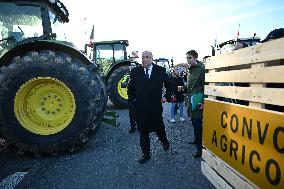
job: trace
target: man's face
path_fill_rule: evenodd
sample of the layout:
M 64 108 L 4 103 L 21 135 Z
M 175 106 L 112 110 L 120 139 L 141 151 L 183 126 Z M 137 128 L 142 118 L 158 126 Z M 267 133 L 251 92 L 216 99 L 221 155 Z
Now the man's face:
M 190 66 L 191 65 L 196 62 L 197 58 L 194 58 L 192 55 L 188 54 L 186 55 L 187 61 L 187 62 Z
M 142 66 L 145 68 L 147 68 L 152 64 L 153 60 L 152 54 L 149 52 L 146 51 L 142 53 Z

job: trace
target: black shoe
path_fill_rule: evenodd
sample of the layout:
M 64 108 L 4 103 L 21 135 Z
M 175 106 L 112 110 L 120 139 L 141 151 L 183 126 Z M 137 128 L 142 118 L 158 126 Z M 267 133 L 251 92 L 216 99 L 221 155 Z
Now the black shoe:
M 167 142 L 162 144 L 164 150 L 167 151 L 168 151 L 170 146 L 169 143 L 170 142 Z
M 202 152 L 201 151 L 197 151 L 193 154 L 192 154 L 194 158 L 198 158 L 202 156 Z
M 132 127 L 128 130 L 129 132 L 130 133 L 134 133 L 136 131 L 136 127 Z
M 187 143 L 192 144 L 196 144 L 198 143 L 194 140 L 195 141 L 190 141 Z
M 139 164 L 143 164 L 151 158 L 151 157 L 152 156 L 143 154 L 138 161 Z

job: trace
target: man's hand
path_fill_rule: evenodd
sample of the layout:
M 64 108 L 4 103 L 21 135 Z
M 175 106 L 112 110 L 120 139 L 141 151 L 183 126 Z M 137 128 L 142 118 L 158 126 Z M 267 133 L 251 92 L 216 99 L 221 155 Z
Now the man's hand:
M 161 100 L 163 104 L 164 103 L 168 101 L 167 100 L 164 96 Z

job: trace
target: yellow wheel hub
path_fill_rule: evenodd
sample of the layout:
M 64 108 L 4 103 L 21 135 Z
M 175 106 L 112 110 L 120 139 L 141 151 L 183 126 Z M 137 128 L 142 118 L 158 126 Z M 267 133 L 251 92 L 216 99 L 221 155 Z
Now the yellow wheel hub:
M 122 88 L 121 85 L 124 81 L 125 83 L 125 79 L 123 78 L 119 80 L 121 81 L 118 82 L 117 88 L 119 95 L 123 98 L 127 100 L 128 98 L 127 92 L 127 88 Z
M 43 135 L 49 135 L 57 133 L 61 131 L 69 125 L 72 120 L 74 116 L 76 107 L 75 100 L 74 96 L 71 90 L 62 82 L 54 78 L 46 77 L 38 77 L 30 80 L 21 86 L 19 90 L 18 90 L 14 99 L 14 111 L 17 119 L 24 128 L 36 134 Z

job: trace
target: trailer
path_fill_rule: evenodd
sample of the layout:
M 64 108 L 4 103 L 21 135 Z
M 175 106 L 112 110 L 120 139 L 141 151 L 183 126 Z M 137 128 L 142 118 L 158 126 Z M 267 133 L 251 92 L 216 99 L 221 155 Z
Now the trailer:
M 203 146 L 201 168 L 202 172 L 212 183 L 217 188 L 284 188 L 284 76 L 284 38 L 280 38 L 274 40 L 237 50 L 232 52 L 211 57 L 206 60 L 206 64 L 205 87 L 204 92 L 207 96 L 204 103 Z M 230 85 L 218 85 L 218 83 L 230 83 Z M 233 101 L 225 101 L 222 99 L 236 99 Z

